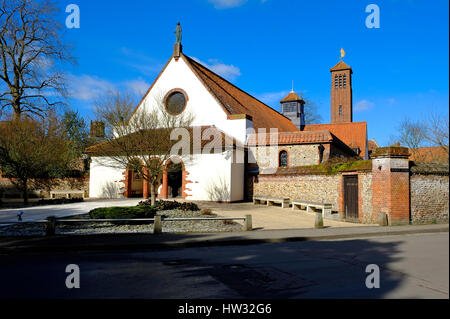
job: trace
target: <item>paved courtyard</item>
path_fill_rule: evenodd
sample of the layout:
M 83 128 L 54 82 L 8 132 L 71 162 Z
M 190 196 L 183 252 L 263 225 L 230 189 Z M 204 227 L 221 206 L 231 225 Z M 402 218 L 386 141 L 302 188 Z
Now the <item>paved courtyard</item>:
M 315 221 L 315 213 L 308 213 L 303 210 L 297 210 L 293 211 L 292 208 L 283 208 L 275 206 L 255 205 L 252 203 L 227 203 L 205 202 L 196 202 L 200 208 L 209 208 L 215 213 L 221 216 L 228 217 L 243 217 L 248 214 L 252 215 L 253 228 L 258 229 L 263 229 L 267 230 L 280 229 L 313 228 Z M 345 227 L 364 226 L 364 224 L 351 223 L 326 219 L 324 219 L 324 227 Z
M 253 226 L 256 230 L 287 229 L 310 228 L 314 227 L 314 222 L 315 218 L 314 213 L 307 213 L 306 211 L 294 210 L 275 206 L 255 205 L 252 203 L 226 203 L 204 202 L 196 202 L 200 208 L 209 208 L 215 213 L 220 216 L 227 217 L 243 217 L 248 214 L 252 215 Z M 90 200 L 77 203 L 58 205 L 34 206 L 35 207 L 8 209 L 0 209 L 0 222 L 12 222 L 17 221 L 17 214 L 20 210 L 24 212 L 23 217 L 23 221 L 43 220 L 48 216 L 64 217 L 85 214 L 91 210 L 98 207 L 123 206 L 133 206 L 143 199 L 140 198 L 132 198 L 128 199 Z M 362 226 L 362 224 L 358 224 L 324 219 L 324 227 L 347 227 Z

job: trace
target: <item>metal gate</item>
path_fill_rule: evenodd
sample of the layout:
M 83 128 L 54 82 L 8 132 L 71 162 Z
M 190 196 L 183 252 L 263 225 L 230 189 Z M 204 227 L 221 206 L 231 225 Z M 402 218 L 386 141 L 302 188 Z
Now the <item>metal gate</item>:
M 356 175 L 348 175 L 344 177 L 344 207 L 345 219 L 349 221 L 358 221 L 358 176 Z

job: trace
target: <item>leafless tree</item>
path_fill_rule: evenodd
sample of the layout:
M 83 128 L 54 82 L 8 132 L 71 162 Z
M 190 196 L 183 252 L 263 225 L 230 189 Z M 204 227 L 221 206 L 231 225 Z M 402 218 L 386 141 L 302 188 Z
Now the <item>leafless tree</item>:
M 409 118 L 405 118 L 405 119 L 401 121 L 398 130 L 399 135 L 398 138 L 398 142 L 403 145 L 411 149 L 417 149 L 420 147 L 424 146 L 425 140 L 426 128 L 425 124 L 421 121 L 414 121 Z
M 435 113 L 431 113 L 428 115 L 423 116 L 418 120 L 413 120 L 407 117 L 401 121 L 398 127 L 398 135 L 391 138 L 391 145 L 401 145 L 409 148 L 415 162 L 421 162 L 425 161 L 432 162 L 439 162 L 443 160 L 442 155 L 433 148 L 424 148 L 427 147 L 440 147 L 447 155 L 448 160 L 449 149 L 448 134 L 449 134 L 448 115 L 444 115 Z
M 65 62 L 76 63 L 70 52 L 70 47 L 64 43 L 61 37 L 62 26 L 54 19 L 57 9 L 51 0 L 1 0 L 0 7 L 0 63 L 1 67 L 0 74 L 0 110 L 12 110 L 14 118 L 18 118 L 24 113 L 44 116 L 48 109 L 52 109 L 62 102 L 60 98 L 65 95 L 65 83 L 63 73 L 58 70 L 58 65 Z
M 170 115 L 164 108 L 162 95 L 157 93 L 154 102 L 154 108 L 148 109 L 144 103 L 135 113 L 135 100 L 128 94 L 122 94 L 118 92 L 110 92 L 106 96 L 96 103 L 96 119 L 105 123 L 105 141 L 89 148 L 88 152 L 103 159 L 103 165 L 120 169 L 127 169 L 137 172 L 150 186 L 151 203 L 154 204 L 164 170 L 164 165 L 171 155 L 171 150 L 177 141 L 171 140 L 170 135 L 173 129 L 189 127 L 193 120 L 193 116 L 185 111 L 177 116 Z
M 305 116 L 305 124 L 318 124 L 322 122 L 322 117 L 318 111 L 318 109 L 316 103 L 311 100 L 307 98 L 305 98 L 304 112 Z
M 426 126 L 425 139 L 433 145 L 438 146 L 443 149 L 446 154 L 449 155 L 449 119 L 448 115 L 442 114 L 438 114 L 434 112 L 430 113 L 426 119 Z

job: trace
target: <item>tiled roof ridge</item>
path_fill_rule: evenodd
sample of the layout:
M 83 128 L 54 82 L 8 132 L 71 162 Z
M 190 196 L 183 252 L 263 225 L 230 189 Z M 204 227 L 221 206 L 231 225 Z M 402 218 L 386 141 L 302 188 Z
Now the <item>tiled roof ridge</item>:
M 182 54 L 188 61 L 200 66 L 202 68 L 204 68 L 219 78 L 246 95 L 251 98 L 257 101 L 263 105 L 269 110 L 289 120 L 286 116 L 269 106 L 252 95 L 233 84 L 232 83 L 216 73 L 209 69 L 207 67 L 196 61 L 192 58 L 183 54 Z M 238 100 L 222 86 L 209 76 L 202 71 L 201 72 L 210 79 L 218 86 L 230 96 L 242 106 L 246 109 L 249 109 L 244 105 Z
M 225 93 L 238 103 L 244 108 L 246 109 L 248 108 L 244 105 L 231 94 L 216 81 L 207 74 L 202 70 L 200 68 L 196 68 L 196 71 L 198 71 L 208 78 L 224 91 Z M 185 55 L 182 55 L 187 58 L 190 63 L 194 62 L 193 63 L 201 66 L 207 69 L 207 68 L 200 63 L 189 57 Z M 222 101 L 216 96 L 221 103 L 227 110 L 231 115 L 233 113 L 228 109 L 228 105 Z M 219 76 L 222 80 L 227 81 L 231 86 L 232 84 L 209 69 L 207 70 L 211 72 L 217 76 Z M 210 87 L 207 82 L 204 84 Z M 215 96 L 214 92 L 210 92 L 213 93 Z

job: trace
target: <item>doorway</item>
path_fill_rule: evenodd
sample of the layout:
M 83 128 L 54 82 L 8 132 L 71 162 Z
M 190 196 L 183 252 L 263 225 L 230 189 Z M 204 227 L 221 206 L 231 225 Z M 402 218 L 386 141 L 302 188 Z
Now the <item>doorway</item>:
M 358 175 L 345 175 L 344 178 L 344 216 L 346 221 L 350 221 L 359 222 L 359 209 L 358 186 Z
M 181 163 L 176 164 L 174 163 L 170 163 L 167 168 L 167 180 L 168 190 L 167 194 L 169 198 L 175 198 L 182 197 L 182 174 L 183 168 Z

